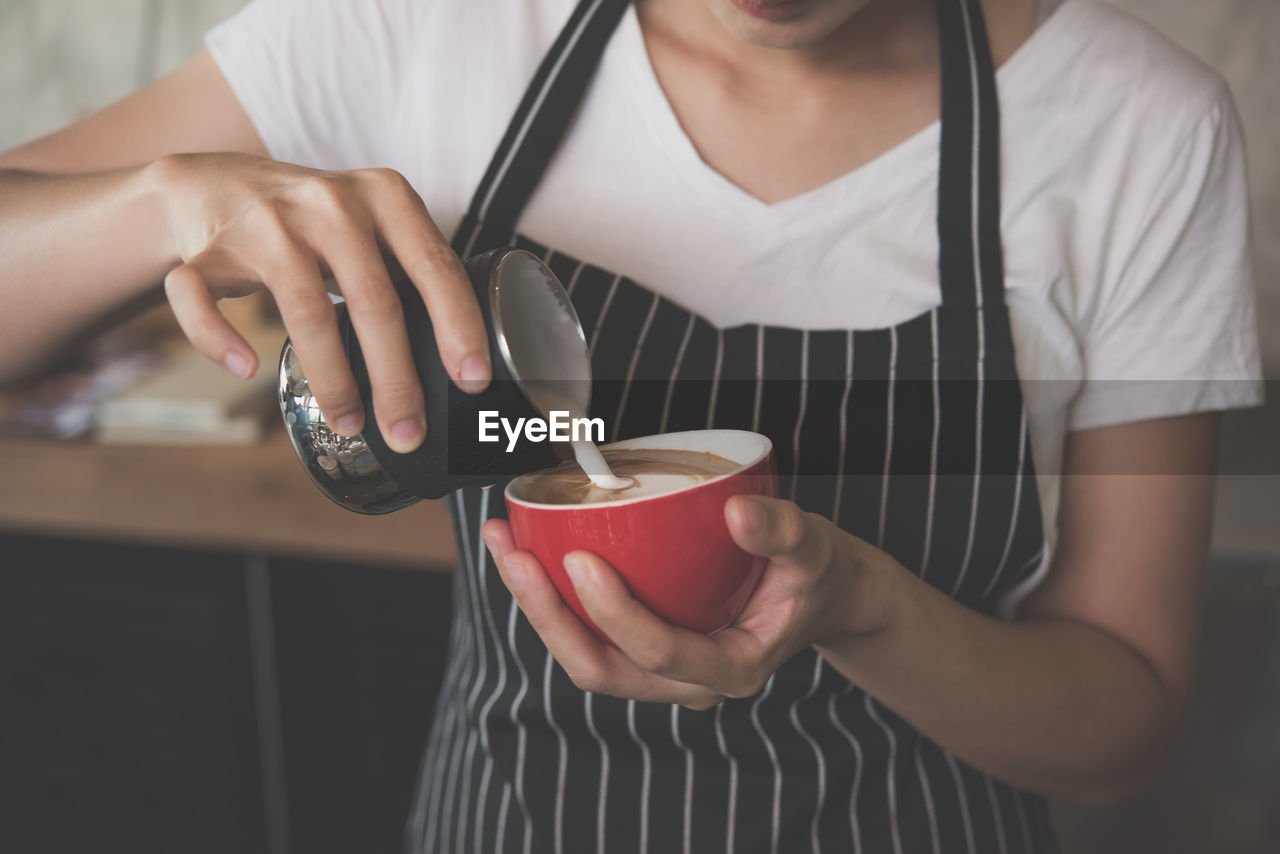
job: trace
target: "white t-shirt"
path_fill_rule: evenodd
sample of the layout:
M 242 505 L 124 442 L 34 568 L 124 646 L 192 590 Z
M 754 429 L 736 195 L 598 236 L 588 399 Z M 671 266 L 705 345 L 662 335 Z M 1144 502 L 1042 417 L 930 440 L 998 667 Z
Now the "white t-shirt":
M 1052 544 L 1063 439 L 1069 430 L 1258 403 L 1261 395 L 1241 129 L 1224 81 L 1146 26 L 1095 0 L 1066 0 L 998 71 L 1002 145 L 1001 203 L 1007 291 L 1019 373 L 1024 385 L 1047 534 Z M 626 11 L 571 130 L 519 222 L 522 234 L 631 278 L 723 327 L 753 322 L 813 329 L 885 327 L 925 312 L 938 303 L 936 204 L 939 127 L 936 122 L 871 162 L 815 190 L 772 205 L 756 199 L 705 165 L 679 124 L 650 65 L 634 9 Z M 458 224 L 531 75 L 573 7 L 575 0 L 257 0 L 209 34 L 207 44 L 273 158 L 331 170 L 388 165 L 407 176 L 446 235 Z

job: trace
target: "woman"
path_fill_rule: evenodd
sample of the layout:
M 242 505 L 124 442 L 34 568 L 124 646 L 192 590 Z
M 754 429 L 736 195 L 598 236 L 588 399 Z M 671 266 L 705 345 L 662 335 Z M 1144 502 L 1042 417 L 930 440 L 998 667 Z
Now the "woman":
M 344 365 L 321 275 L 331 272 L 344 292 L 374 376 L 373 415 L 396 449 L 415 448 L 426 427 L 387 266 L 403 268 L 427 301 L 446 366 L 468 392 L 489 381 L 482 326 L 455 257 L 513 241 L 540 252 L 568 284 L 592 342 L 595 376 L 646 378 L 672 406 L 594 400 L 618 436 L 706 426 L 751 427 L 774 438 L 788 499 L 731 501 L 725 519 L 742 547 L 770 558 L 762 583 L 736 625 L 708 639 L 671 628 L 634 602 L 608 566 L 585 552 L 566 562 L 585 606 L 620 649 L 603 646 L 565 609 L 533 556 L 516 550 L 489 492 L 465 491 L 451 499 L 461 552 L 451 659 L 406 839 L 411 851 L 1053 851 L 1043 795 L 1107 802 L 1137 792 L 1155 776 L 1185 704 L 1210 503 L 1217 410 L 1258 402 L 1240 138 L 1223 84 L 1149 31 L 1092 0 L 938 0 L 640 0 L 258 2 L 209 36 L 209 49 L 176 73 L 84 122 L 5 156 L 2 192 L 10 324 L 0 344 L 0 366 L 14 372 L 93 317 L 162 278 L 181 327 L 199 350 L 242 376 L 257 369 L 252 353 L 216 311 L 215 300 L 264 286 L 273 292 L 330 422 L 356 433 L 366 416 Z

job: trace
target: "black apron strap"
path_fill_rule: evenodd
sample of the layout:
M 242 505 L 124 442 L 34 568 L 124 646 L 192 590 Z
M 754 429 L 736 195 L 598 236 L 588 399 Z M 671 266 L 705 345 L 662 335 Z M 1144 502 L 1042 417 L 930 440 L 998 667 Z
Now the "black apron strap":
M 1004 299 L 1004 289 L 999 200 L 999 118 L 995 74 L 979 0 L 937 0 L 941 66 L 941 131 L 938 192 L 939 269 L 943 301 L 946 305 L 999 305 Z
M 612 34 L 630 0 L 581 0 L 535 73 L 471 201 L 469 210 L 454 236 L 453 248 L 462 258 L 506 243 L 514 232 L 519 217 L 555 153 L 566 132 Z

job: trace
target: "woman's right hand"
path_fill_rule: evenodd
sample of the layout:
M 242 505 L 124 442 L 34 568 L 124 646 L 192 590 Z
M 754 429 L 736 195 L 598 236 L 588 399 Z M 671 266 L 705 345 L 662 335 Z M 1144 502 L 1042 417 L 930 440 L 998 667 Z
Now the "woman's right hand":
M 404 453 L 418 447 L 427 429 L 422 391 L 411 355 L 401 307 L 389 270 L 406 274 L 422 296 L 432 320 L 443 364 L 460 389 L 474 393 L 485 389 L 492 374 L 482 316 L 462 264 L 429 215 L 421 199 L 401 174 L 387 168 L 332 172 L 291 165 L 248 154 L 187 154 L 166 156 L 153 165 L 171 230 L 173 256 L 182 260 L 165 278 L 165 292 L 183 332 L 202 354 L 244 378 L 258 370 L 255 353 L 217 309 L 216 301 L 266 288 L 273 295 L 326 422 L 343 435 L 362 431 L 366 415 L 339 336 L 335 312 L 323 280 L 330 275 L 337 281 L 368 364 L 377 424 L 391 449 Z

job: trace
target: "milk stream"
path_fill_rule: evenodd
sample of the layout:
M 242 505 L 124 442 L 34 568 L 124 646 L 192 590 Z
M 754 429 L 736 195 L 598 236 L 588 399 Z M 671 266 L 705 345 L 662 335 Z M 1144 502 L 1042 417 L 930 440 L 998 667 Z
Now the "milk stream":
M 578 441 L 572 443 L 574 454 L 579 465 L 596 487 L 608 490 L 617 490 L 632 485 L 632 480 L 615 476 L 597 446 L 591 441 Z
M 572 419 L 585 418 L 586 398 L 578 399 L 582 392 L 589 390 L 589 384 L 583 381 L 569 382 L 526 380 L 525 387 L 535 404 L 546 413 L 553 411 L 567 411 Z M 596 487 L 607 490 L 618 490 L 632 485 L 632 480 L 615 476 L 596 445 L 588 440 L 572 442 L 573 451 L 577 462 Z

